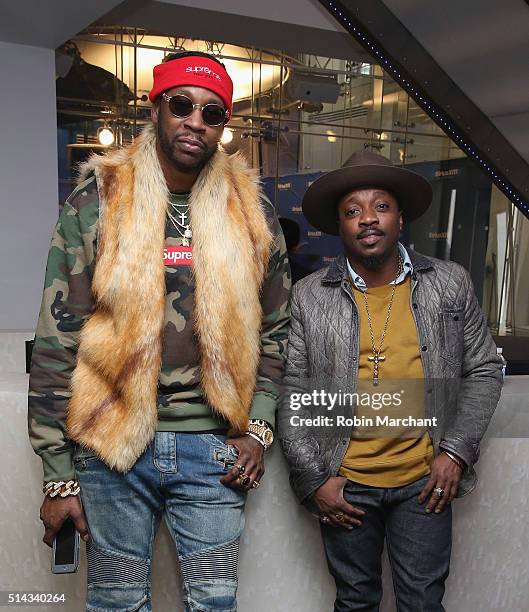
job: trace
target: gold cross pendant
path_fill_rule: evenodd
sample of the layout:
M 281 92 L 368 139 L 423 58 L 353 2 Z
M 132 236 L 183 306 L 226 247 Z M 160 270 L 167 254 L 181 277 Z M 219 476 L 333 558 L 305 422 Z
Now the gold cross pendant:
M 381 355 L 379 351 L 374 351 L 373 355 L 368 357 L 368 361 L 373 362 L 373 385 L 376 386 L 379 384 L 379 363 L 385 360 L 385 356 Z

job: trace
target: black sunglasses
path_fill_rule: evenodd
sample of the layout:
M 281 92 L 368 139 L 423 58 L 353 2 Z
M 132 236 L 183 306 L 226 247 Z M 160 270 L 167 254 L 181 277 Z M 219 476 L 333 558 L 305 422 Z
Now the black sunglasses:
M 187 96 L 180 94 L 169 96 L 163 92 L 162 97 L 167 102 L 170 111 L 175 117 L 182 118 L 190 116 L 197 107 L 201 112 L 204 123 L 211 127 L 215 127 L 223 124 L 227 122 L 229 118 L 229 111 L 219 104 L 213 103 L 209 103 L 205 105 L 196 104 Z

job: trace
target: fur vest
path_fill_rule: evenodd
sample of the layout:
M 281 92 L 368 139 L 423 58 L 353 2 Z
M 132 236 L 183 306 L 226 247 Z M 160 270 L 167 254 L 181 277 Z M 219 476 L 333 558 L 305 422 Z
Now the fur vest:
M 81 331 L 76 366 L 72 378 L 67 420 L 68 435 L 72 440 L 94 451 L 109 467 L 122 471 L 129 470 L 153 438 L 157 427 L 157 387 L 161 363 L 161 348 L 165 302 L 165 267 L 163 261 L 166 215 L 169 193 L 156 153 L 156 132 L 150 124 L 131 146 L 103 156 L 94 156 L 82 167 L 81 180 L 94 171 L 97 181 L 100 205 L 98 250 L 92 285 L 96 306 Z M 201 381 L 205 397 L 214 412 L 228 421 L 235 434 L 246 430 L 261 349 L 260 334 L 262 315 L 260 292 L 267 268 L 272 238 L 261 203 L 261 195 L 257 176 L 238 155 L 229 156 L 219 149 L 201 172 L 191 191 L 189 205 L 193 233 L 194 321 L 201 361 Z

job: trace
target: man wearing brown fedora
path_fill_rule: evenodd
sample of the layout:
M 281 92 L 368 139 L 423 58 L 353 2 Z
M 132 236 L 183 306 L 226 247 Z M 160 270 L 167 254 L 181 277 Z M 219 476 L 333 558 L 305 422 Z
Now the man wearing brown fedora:
M 292 316 L 285 381 L 287 389 L 279 423 L 280 439 L 291 470 L 291 483 L 299 499 L 319 517 L 328 566 L 338 588 L 334 611 L 378 611 L 381 598 L 381 554 L 386 541 L 399 611 L 440 611 L 450 562 L 452 519 L 450 502 L 474 489 L 477 478 L 473 467 L 479 455 L 479 444 L 498 401 L 501 387 L 501 364 L 466 270 L 457 264 L 420 255 L 398 242 L 403 225 L 425 213 L 432 199 L 432 188 L 422 176 L 393 164 L 380 155 L 365 151 L 351 155 L 345 166 L 323 176 L 313 183 L 303 199 L 303 212 L 314 228 L 341 237 L 344 252 L 326 269 L 320 270 L 296 284 L 292 295 Z

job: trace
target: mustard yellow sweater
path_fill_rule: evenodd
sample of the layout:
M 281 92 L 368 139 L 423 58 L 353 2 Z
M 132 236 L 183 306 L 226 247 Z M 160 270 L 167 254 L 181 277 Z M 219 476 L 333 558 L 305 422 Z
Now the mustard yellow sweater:
M 396 394 L 401 400 L 393 400 L 386 406 L 373 402 L 369 405 L 358 405 L 355 414 L 366 424 L 355 428 L 339 473 L 352 481 L 376 487 L 395 487 L 409 484 L 430 472 L 430 465 L 433 458 L 433 449 L 430 438 L 425 428 L 403 425 L 381 425 L 384 416 L 388 416 L 392 423 L 401 423 L 400 419 L 411 417 L 418 419 L 424 418 L 424 378 L 416 328 L 410 305 L 410 275 L 396 287 L 393 305 L 381 353 L 386 359 L 379 364 L 379 386 L 373 386 L 373 362 L 367 359 L 373 352 L 364 298 L 361 291 L 353 285 L 354 296 L 359 309 L 360 327 L 358 387 L 359 398 L 364 393 L 383 393 Z M 393 285 L 386 285 L 381 287 L 369 288 L 366 295 L 374 333 L 375 346 L 378 350 L 387 312 Z

